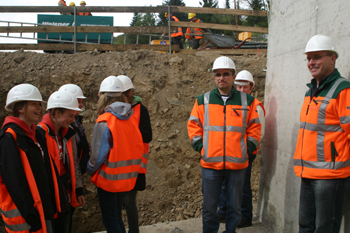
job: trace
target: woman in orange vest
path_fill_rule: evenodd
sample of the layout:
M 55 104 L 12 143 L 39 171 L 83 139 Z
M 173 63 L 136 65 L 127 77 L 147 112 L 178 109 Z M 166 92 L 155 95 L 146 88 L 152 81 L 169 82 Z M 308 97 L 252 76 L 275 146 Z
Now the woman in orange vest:
M 78 164 L 78 157 L 76 153 L 75 130 L 70 125 L 73 121 L 77 111 L 82 111 L 78 107 L 78 99 L 73 95 L 64 91 L 56 91 L 49 98 L 47 106 L 48 113 L 43 117 L 42 121 L 38 124 L 45 132 L 46 140 L 48 147 L 49 153 L 58 169 L 59 175 L 63 181 L 66 192 L 64 193 L 68 201 L 68 205 L 74 207 L 85 204 L 85 199 L 83 193 L 83 183 Z M 69 233 L 71 220 L 70 215 L 70 208 L 65 208 L 65 211 L 62 210 L 55 221 L 55 232 L 65 233 Z
M 138 96 L 134 96 L 134 86 L 130 78 L 124 75 L 119 75 L 118 78 L 123 84 L 125 91 L 123 94 L 127 100 L 132 106 L 134 113 L 131 118 L 136 121 L 135 123 L 139 125 L 139 129 L 141 133 L 144 145 L 144 151 L 140 169 L 134 189 L 128 192 L 126 192 L 123 206 L 126 211 L 129 229 L 128 233 L 139 233 L 138 211 L 137 207 L 136 200 L 137 191 L 141 191 L 145 190 L 146 186 L 146 180 L 145 175 L 147 171 L 148 156 L 149 150 L 149 144 L 152 140 L 152 130 L 150 120 L 149 113 L 146 107 L 141 103 L 142 99 Z
M 76 131 L 75 139 L 76 143 L 76 152 L 78 156 L 79 166 L 80 171 L 82 175 L 83 176 L 85 172 L 86 174 L 86 169 L 87 163 L 90 157 L 90 146 L 87 140 L 85 133 L 85 129 L 82 124 L 83 117 L 80 115 L 78 115 L 82 112 L 78 111 L 77 110 L 75 117 L 74 122 L 69 125 Z M 72 94 L 77 98 L 78 102 L 78 108 L 80 109 L 84 108 L 83 99 L 86 99 L 81 88 L 77 85 L 73 84 L 65 84 L 59 88 L 59 91 L 64 91 L 68 92 Z M 73 216 L 75 209 L 75 207 L 71 206 L 71 220 L 70 233 L 72 229 L 72 222 Z
M 5 109 L 10 112 L 12 112 L 12 116 L 6 117 L 0 132 L 0 204 L 1 212 L 5 225 L 6 232 L 19 232 L 23 233 L 36 232 L 44 233 L 49 232 L 53 232 L 52 225 L 53 218 L 57 210 L 55 204 L 55 193 L 58 198 L 57 187 L 57 182 L 53 182 L 56 175 L 48 153 L 44 134 L 40 133 L 37 129 L 34 123 L 38 121 L 42 114 L 42 97 L 38 89 L 32 85 L 28 84 L 21 84 L 14 87 L 8 92 Z
M 123 83 L 115 76 L 109 76 L 102 81 L 99 93 L 99 100 L 97 106 L 98 118 L 94 128 L 91 146 L 91 157 L 88 163 L 87 171 L 91 176 L 91 182 L 95 184 L 97 188 L 103 223 L 108 233 L 121 233 L 125 232 L 125 227 L 122 218 L 121 211 L 125 192 L 132 190 L 134 188 L 141 165 L 143 154 L 143 143 L 141 134 L 139 129 L 138 122 L 132 119 L 133 109 L 122 94 L 124 91 Z

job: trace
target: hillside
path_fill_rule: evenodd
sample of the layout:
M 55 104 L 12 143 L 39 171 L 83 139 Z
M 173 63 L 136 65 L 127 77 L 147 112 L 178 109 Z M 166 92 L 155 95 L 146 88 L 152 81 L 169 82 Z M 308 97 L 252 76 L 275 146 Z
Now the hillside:
M 150 114 L 153 132 L 153 140 L 150 144 L 150 149 L 146 191 L 138 193 L 139 220 L 141 225 L 194 218 L 201 216 L 201 205 L 202 199 L 201 188 L 200 155 L 192 149 L 187 133 L 186 125 L 196 96 L 212 90 L 215 86 L 211 69 L 213 62 L 218 56 L 199 56 L 168 54 L 145 50 L 135 51 L 100 53 L 96 51 L 73 54 L 43 54 L 19 51 L 14 53 L 0 53 L 0 79 L 1 83 L 0 98 L 0 105 L 5 106 L 7 92 L 16 84 L 29 83 L 39 88 L 45 100 L 63 84 L 72 83 L 79 85 L 87 98 L 85 102 L 85 108 L 82 114 L 84 118 L 83 124 L 86 128 L 88 140 L 92 139 L 92 130 L 97 116 L 95 112 L 98 98 L 98 90 L 101 82 L 106 76 L 125 74 L 133 80 L 137 95 L 141 97 Z M 82 233 L 103 230 L 95 187 L 89 182 L 89 178 L 86 174 L 85 179 L 87 191 L 87 204 L 81 208 L 77 208 L 74 219 L 73 232 Z M 253 94 L 263 102 L 264 91 L 266 58 L 232 56 L 238 71 L 244 69 L 248 70 L 253 74 L 256 85 Z M 254 161 L 252 180 L 253 195 L 256 200 L 259 177 L 260 157 Z M 0 121 L 4 122 L 5 112 L 1 107 L 0 112 Z

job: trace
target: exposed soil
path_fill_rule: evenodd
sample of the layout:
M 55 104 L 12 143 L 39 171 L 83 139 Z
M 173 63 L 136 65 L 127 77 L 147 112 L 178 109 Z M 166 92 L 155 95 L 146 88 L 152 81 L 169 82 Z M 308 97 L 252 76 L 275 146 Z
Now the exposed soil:
M 211 69 L 213 62 L 219 55 L 204 55 L 200 56 L 168 54 L 145 50 L 134 51 L 102 53 L 96 52 L 86 52 L 73 55 L 63 54 L 43 54 L 19 51 L 14 53 L 0 53 L 0 106 L 5 106 L 7 92 L 15 85 L 22 83 L 29 83 L 38 87 L 45 100 L 62 85 L 68 83 L 73 83 L 78 85 L 82 88 L 87 99 L 85 103 L 85 110 L 81 113 L 84 117 L 83 125 L 86 129 L 88 140 L 92 139 L 92 130 L 97 116 L 95 112 L 98 98 L 97 94 L 101 82 L 106 76 L 124 74 L 132 79 L 138 96 L 142 97 L 143 103 L 149 110 L 153 132 L 153 140 L 150 144 L 150 149 L 146 191 L 138 192 L 137 201 L 139 209 L 139 224 L 143 225 L 201 217 L 201 207 L 202 199 L 201 188 L 200 155 L 192 149 L 187 133 L 186 125 L 196 96 L 212 90 L 215 86 Z M 83 233 L 104 230 L 95 187 L 90 182 L 88 175 L 84 176 L 87 192 L 87 205 L 76 209 L 73 226 L 73 233 Z M 248 70 L 253 74 L 256 85 L 253 94 L 263 103 L 264 90 L 266 57 L 253 57 L 232 56 L 238 71 L 244 69 Z M 257 201 L 260 161 L 260 154 L 253 164 L 252 183 L 254 200 Z M 3 122 L 6 112 L 0 107 L 0 122 Z M 127 223 L 124 213 L 125 225 Z

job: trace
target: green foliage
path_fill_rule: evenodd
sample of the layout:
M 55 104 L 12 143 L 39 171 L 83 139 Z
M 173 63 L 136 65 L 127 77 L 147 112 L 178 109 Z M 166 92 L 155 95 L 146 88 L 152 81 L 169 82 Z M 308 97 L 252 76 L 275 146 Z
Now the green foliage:
M 247 16 L 245 17 L 241 17 L 242 21 L 242 23 L 244 26 L 261 27 L 268 27 L 267 17 Z M 244 0 L 244 2 L 248 5 L 249 9 L 254 10 L 267 10 L 266 8 L 268 7 L 269 1 L 261 0 Z
M 155 14 L 151 13 L 134 13 L 134 15 L 131 24 L 130 22 L 130 26 L 156 26 L 156 18 Z M 126 44 L 136 44 L 137 40 L 137 35 L 135 34 L 127 34 L 126 37 Z M 139 35 L 138 44 L 148 44 L 149 42 L 149 36 L 145 35 Z M 124 44 L 124 34 L 114 38 L 114 44 Z
M 164 6 L 168 5 L 181 6 L 185 6 L 185 3 L 182 1 L 184 0 L 164 0 L 162 4 Z M 166 17 L 165 17 L 163 13 L 160 13 L 158 16 L 160 19 L 158 23 L 157 22 L 157 26 L 168 26 L 168 21 Z M 173 14 L 180 20 L 178 21 L 188 21 L 188 14 L 184 13 L 177 13 Z
M 218 0 L 202 0 L 198 3 L 203 7 L 211 7 L 216 8 L 218 4 Z
M 215 15 L 211 14 L 197 14 L 197 18 L 201 19 L 203 22 L 204 23 L 214 23 L 215 21 L 216 20 L 212 17 Z M 203 7 L 206 7 L 217 8 L 219 2 L 217 1 L 219 0 L 203 0 L 198 3 Z

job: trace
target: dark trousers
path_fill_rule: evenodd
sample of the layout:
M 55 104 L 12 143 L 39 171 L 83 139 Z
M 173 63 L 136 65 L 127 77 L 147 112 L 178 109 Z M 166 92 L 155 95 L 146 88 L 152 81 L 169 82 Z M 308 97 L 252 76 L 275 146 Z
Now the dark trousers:
M 253 154 L 249 156 L 249 163 L 247 168 L 246 169 L 243 186 L 242 196 L 241 211 L 242 218 L 240 219 L 243 221 L 252 221 L 253 213 L 252 199 L 251 180 L 251 173 L 253 161 L 255 160 L 256 156 L 257 155 Z M 223 185 L 222 190 L 222 192 L 220 196 L 218 215 L 222 217 L 226 217 L 226 209 L 227 211 L 226 202 L 226 192 L 225 185 Z
M 67 212 L 63 213 L 58 213 L 58 215 L 57 219 L 54 220 L 54 228 L 56 233 L 68 233 L 70 232 L 71 218 L 71 214 L 70 212 Z
M 181 42 L 182 37 L 180 36 L 176 37 L 171 37 L 171 44 L 178 44 L 180 47 L 180 49 L 183 49 L 183 46 Z
M 302 178 L 301 181 L 299 214 L 299 233 L 336 233 L 340 231 L 344 204 L 344 199 L 350 185 L 350 177 L 342 179 L 312 179 Z
M 201 40 L 199 39 L 193 39 L 192 42 L 192 49 L 198 49 L 200 45 L 199 41 Z
M 69 229 L 69 233 L 73 232 L 72 231 L 72 227 L 73 217 L 75 209 L 76 208 L 71 206 L 70 219 L 71 217 Z
M 202 215 L 203 229 L 203 233 L 209 233 L 218 232 L 219 226 L 219 220 L 217 214 L 217 209 L 221 192 L 222 185 L 224 184 L 226 188 L 227 193 L 226 198 L 227 202 L 226 205 L 227 209 L 226 220 L 226 232 L 235 232 L 237 226 L 241 218 L 240 207 L 241 205 L 243 184 L 245 172 L 246 169 L 236 170 L 218 170 L 203 168 L 202 166 L 202 185 L 203 201 L 202 208 L 203 210 Z
M 107 233 L 125 233 L 125 227 L 122 218 L 122 207 L 125 193 L 123 192 L 109 192 L 97 187 L 97 190 L 100 207 L 102 216 L 102 221 L 107 231 Z
M 139 233 L 138 216 L 138 209 L 136 203 L 136 197 L 137 191 L 135 190 L 130 191 L 125 193 L 124 203 L 124 207 L 126 211 L 129 228 L 128 233 Z

